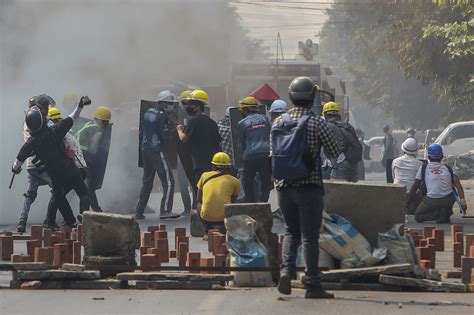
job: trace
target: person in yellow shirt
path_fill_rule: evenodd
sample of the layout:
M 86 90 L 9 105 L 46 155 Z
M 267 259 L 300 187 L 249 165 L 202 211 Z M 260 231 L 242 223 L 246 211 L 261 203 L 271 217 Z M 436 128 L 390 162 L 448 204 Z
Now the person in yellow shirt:
M 213 170 L 202 174 L 197 184 L 198 192 L 198 201 L 201 206 L 198 210 L 207 236 L 208 229 L 217 228 L 224 230 L 224 205 L 234 203 L 240 192 L 240 181 L 231 174 L 232 163 L 228 154 L 224 152 L 219 152 L 214 155 L 212 160 Z

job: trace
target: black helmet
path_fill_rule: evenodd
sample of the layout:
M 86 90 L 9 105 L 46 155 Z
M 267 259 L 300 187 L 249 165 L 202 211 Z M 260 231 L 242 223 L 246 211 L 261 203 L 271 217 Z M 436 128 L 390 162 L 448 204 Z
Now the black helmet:
M 26 112 L 26 114 L 25 121 L 28 128 L 31 132 L 36 132 L 40 130 L 43 126 L 46 120 L 44 116 L 41 112 L 39 108 L 37 106 L 33 106 L 35 107 L 29 108 Z
M 299 101 L 313 101 L 315 96 L 315 91 L 316 91 L 314 82 L 308 77 L 296 77 L 291 83 L 289 87 L 289 98 L 292 102 Z
M 46 94 L 40 94 L 42 95 L 33 96 L 29 101 L 29 107 L 38 106 L 42 109 L 45 110 L 49 108 L 50 106 L 55 108 L 56 104 L 56 103 L 52 97 Z

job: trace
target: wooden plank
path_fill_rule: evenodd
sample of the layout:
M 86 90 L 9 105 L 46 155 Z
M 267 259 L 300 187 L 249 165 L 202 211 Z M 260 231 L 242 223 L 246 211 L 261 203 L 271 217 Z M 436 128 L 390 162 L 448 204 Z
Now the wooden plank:
M 397 275 L 409 273 L 413 272 L 413 266 L 410 264 L 394 264 L 392 265 L 386 265 L 370 267 L 360 268 L 342 269 L 334 270 L 323 272 L 321 277 L 322 281 L 333 281 L 343 279 L 348 279 L 369 277 L 378 276 L 382 274 L 389 275 Z
M 137 289 L 152 289 L 159 290 L 178 289 L 182 290 L 186 289 L 191 290 L 213 290 L 214 286 L 213 282 L 208 281 L 206 282 L 184 281 L 175 281 L 165 280 L 163 281 L 136 281 L 134 287 L 132 284 L 132 288 Z
M 415 288 L 426 291 L 441 292 L 466 292 L 466 286 L 463 284 L 443 282 L 423 279 L 418 279 L 385 275 L 380 275 L 379 282 L 385 284 L 398 286 Z
M 84 271 L 78 272 L 74 271 L 54 270 L 48 270 L 46 271 L 18 271 L 17 279 L 22 281 L 27 280 L 98 280 L 100 277 L 100 273 L 97 271 Z
M 182 273 L 171 273 L 149 272 L 133 272 L 129 273 L 123 273 L 117 274 L 116 278 L 119 280 L 143 280 L 147 281 L 166 280 L 189 281 L 214 281 L 218 282 L 225 281 L 229 281 L 233 280 L 233 275 L 221 274 L 204 274 Z

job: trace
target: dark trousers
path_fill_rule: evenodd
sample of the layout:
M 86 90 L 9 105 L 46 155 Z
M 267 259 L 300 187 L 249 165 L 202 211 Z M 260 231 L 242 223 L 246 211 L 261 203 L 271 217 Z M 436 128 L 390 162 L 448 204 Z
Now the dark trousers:
M 447 196 L 442 198 L 432 198 L 425 196 L 420 204 L 416 210 L 415 215 L 415 220 L 420 223 L 422 222 L 439 220 L 441 222 L 445 222 L 449 221 L 450 216 L 453 214 L 452 209 L 455 201 L 453 193 Z
M 142 150 L 143 168 L 144 174 L 143 172 L 142 186 L 138 202 L 136 208 L 136 214 L 143 214 L 145 208 L 149 200 L 150 195 L 153 188 L 153 184 L 155 176 L 155 172 L 159 176 L 163 189 L 163 193 L 160 208 L 160 213 L 171 212 L 173 207 L 174 190 L 175 182 L 173 177 L 172 170 L 162 151 Z
M 310 186 L 293 187 L 283 188 L 277 192 L 279 206 L 283 214 L 285 221 L 285 235 L 283 243 L 281 272 L 294 276 L 296 272 L 296 263 L 298 247 L 302 244 L 306 266 L 306 276 L 303 281 L 307 287 L 315 287 L 320 285 L 320 272 L 318 267 L 319 255 L 319 233 L 322 220 L 322 212 L 324 207 L 323 190 L 317 186 L 310 185 Z
M 245 195 L 245 202 L 268 202 L 271 186 L 271 176 L 270 163 L 269 158 L 259 158 L 255 159 L 244 160 L 243 175 L 243 188 Z M 260 198 L 257 199 L 255 191 L 255 178 L 258 172 L 260 176 L 261 185 Z
M 88 190 L 88 192 L 90 199 L 90 207 L 93 211 L 100 212 L 102 211 L 97 198 L 95 185 L 93 177 L 89 173 L 85 181 L 86 186 Z
M 186 176 L 185 171 L 181 163 L 181 161 L 178 161 L 178 163 L 176 173 L 177 177 L 176 178 L 179 186 L 181 197 L 183 203 L 184 209 L 185 212 L 189 212 L 191 209 L 191 200 L 188 188 L 189 184 L 188 180 Z
M 70 205 L 66 198 L 66 193 L 74 189 L 80 200 L 80 212 L 89 210 L 90 205 L 88 191 L 79 170 L 75 166 L 69 170 L 63 170 L 63 175 L 59 175 L 51 176 L 52 195 L 48 207 L 46 218 L 46 223 L 51 225 L 55 223 L 57 210 L 59 210 L 64 219 L 64 220 L 67 225 L 71 225 L 76 222 Z

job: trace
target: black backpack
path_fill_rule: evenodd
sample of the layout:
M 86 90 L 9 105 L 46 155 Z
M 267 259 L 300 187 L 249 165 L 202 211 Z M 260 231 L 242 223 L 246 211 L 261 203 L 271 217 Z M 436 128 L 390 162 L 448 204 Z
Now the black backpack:
M 426 169 L 428 165 L 428 161 L 427 163 L 426 161 L 427 160 L 423 161 L 423 163 L 421 171 L 421 178 L 422 176 L 421 182 L 422 180 L 421 187 L 421 191 L 424 197 L 425 196 L 427 195 L 427 190 L 425 178 L 426 173 Z M 453 169 L 448 165 L 447 164 L 443 164 L 447 167 L 452 179 L 454 173 Z
M 363 148 L 352 126 L 348 123 L 340 121 L 333 121 L 333 122 L 339 130 L 343 138 L 346 148 L 345 152 L 343 152 L 346 158 L 349 162 L 356 163 L 362 160 Z

